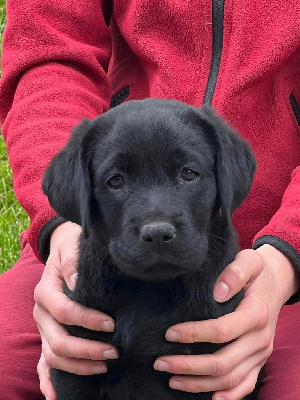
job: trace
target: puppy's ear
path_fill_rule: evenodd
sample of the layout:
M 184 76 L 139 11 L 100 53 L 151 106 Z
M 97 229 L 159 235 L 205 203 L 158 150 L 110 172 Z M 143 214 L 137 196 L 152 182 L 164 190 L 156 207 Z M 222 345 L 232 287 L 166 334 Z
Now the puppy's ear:
M 89 171 L 89 161 L 88 157 L 89 149 L 89 140 L 92 133 L 92 120 L 84 119 L 81 124 L 74 129 L 71 136 L 66 145 L 53 159 L 44 176 L 42 184 L 43 191 L 47 196 L 52 207 L 65 219 L 76 223 L 82 226 L 84 236 L 88 237 L 90 231 L 91 221 L 90 211 L 91 201 L 91 181 Z
M 222 215 L 226 221 L 230 220 L 232 212 L 240 205 L 247 196 L 250 190 L 252 183 L 256 167 L 256 162 L 252 151 L 247 142 L 240 137 L 221 117 L 217 116 L 212 108 L 206 105 L 197 110 L 200 120 L 201 127 L 205 134 L 208 138 L 215 152 L 215 164 L 217 179 L 218 196 L 221 209 Z

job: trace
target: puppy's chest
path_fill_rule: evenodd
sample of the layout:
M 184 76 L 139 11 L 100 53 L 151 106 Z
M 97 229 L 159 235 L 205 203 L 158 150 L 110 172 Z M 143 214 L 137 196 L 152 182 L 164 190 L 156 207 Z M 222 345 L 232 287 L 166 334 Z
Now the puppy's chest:
M 199 395 L 182 392 L 175 392 L 169 388 L 168 381 L 170 377 L 169 373 L 154 371 L 153 364 L 158 357 L 164 355 L 183 355 L 212 353 L 219 349 L 222 345 L 203 343 L 186 344 L 168 342 L 165 338 L 165 333 L 171 326 L 181 322 L 202 320 L 217 317 L 234 309 L 240 299 L 227 303 L 226 309 L 214 302 L 210 294 L 211 290 L 197 290 L 193 295 L 180 281 L 176 287 L 168 285 L 159 285 L 150 289 L 145 285 L 138 285 L 130 291 L 113 289 L 113 293 L 105 290 L 96 294 L 87 296 L 85 290 L 81 293 L 79 285 L 73 294 L 68 293 L 74 300 L 89 307 L 97 309 L 113 317 L 116 323 L 116 327 L 113 333 L 96 332 L 75 326 L 67 326 L 66 328 L 72 335 L 113 344 L 119 349 L 120 355 L 117 360 L 107 361 L 109 372 L 92 378 L 88 385 L 90 389 L 98 393 L 100 387 L 104 398 L 115 400 L 135 399 L 148 400 L 155 398 L 168 400 L 172 399 L 185 400 L 199 397 Z M 211 399 L 211 394 L 202 394 L 201 399 Z M 151 388 L 149 394 L 145 388 Z
M 189 292 L 180 282 L 175 288 L 164 284 L 151 289 L 139 287 L 136 291 L 116 293 L 112 296 L 105 291 L 92 300 L 90 304 L 79 298 L 81 293 L 77 292 L 77 301 L 89 307 L 97 309 L 111 316 L 116 321 L 116 327 L 114 333 L 93 332 L 77 327 L 73 327 L 75 335 L 114 344 L 120 351 L 120 359 L 116 362 L 131 365 L 137 365 L 153 369 L 153 363 L 158 356 L 170 354 L 193 354 L 210 353 L 216 351 L 220 346 L 206 343 L 186 344 L 169 342 L 165 338 L 166 331 L 173 325 L 188 321 L 199 321 L 217 317 L 233 310 L 236 306 L 238 301 L 226 304 L 226 309 L 213 301 L 206 291 L 197 295 Z

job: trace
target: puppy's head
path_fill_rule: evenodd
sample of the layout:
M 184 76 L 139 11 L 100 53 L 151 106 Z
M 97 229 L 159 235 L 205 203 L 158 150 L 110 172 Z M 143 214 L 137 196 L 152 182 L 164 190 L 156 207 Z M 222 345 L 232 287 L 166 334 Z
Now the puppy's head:
M 215 223 L 228 228 L 233 210 L 240 205 L 247 195 L 251 185 L 255 168 L 255 160 L 247 144 L 220 118 L 209 107 L 195 108 L 177 101 L 149 99 L 141 101 L 130 101 L 111 110 L 92 121 L 86 119 L 74 131 L 67 145 L 53 160 L 44 177 L 43 189 L 53 207 L 61 216 L 82 226 L 85 239 L 98 241 L 100 246 L 107 246 L 112 260 L 124 273 L 145 280 L 162 280 L 174 278 L 181 274 L 198 269 L 206 263 L 211 235 Z

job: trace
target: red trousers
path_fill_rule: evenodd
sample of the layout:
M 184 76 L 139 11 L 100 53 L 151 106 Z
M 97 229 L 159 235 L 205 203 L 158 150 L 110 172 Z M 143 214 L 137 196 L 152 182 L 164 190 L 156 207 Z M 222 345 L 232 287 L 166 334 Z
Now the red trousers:
M 42 274 L 43 265 L 36 259 L 24 233 L 21 240 L 21 258 L 12 269 L 0 276 L 0 297 L 1 301 L 0 310 L 0 400 L 40 400 L 45 399 L 39 389 L 39 381 L 36 368 L 41 352 L 41 343 L 38 330 L 32 316 L 34 302 L 33 295 L 34 289 Z M 283 307 L 279 318 L 273 353 L 266 365 L 266 375 L 258 400 L 296 400 L 300 398 L 300 303 L 294 305 Z

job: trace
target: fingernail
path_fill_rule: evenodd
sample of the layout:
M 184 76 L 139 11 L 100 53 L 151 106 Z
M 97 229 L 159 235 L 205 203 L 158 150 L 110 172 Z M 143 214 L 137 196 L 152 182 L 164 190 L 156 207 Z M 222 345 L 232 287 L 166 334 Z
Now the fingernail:
M 93 366 L 91 368 L 91 373 L 94 374 L 99 374 L 106 373 L 107 371 L 107 367 L 105 365 L 101 364 Z
M 107 359 L 117 359 L 118 357 L 118 355 L 116 351 L 111 349 L 112 350 L 107 350 L 103 352 L 103 357 Z
M 105 332 L 113 332 L 115 328 L 114 329 L 114 324 L 110 321 L 104 321 L 102 324 L 102 330 Z
M 69 286 L 70 290 L 74 290 L 75 288 L 78 276 L 78 273 L 74 273 L 69 279 Z
M 218 396 L 216 399 L 217 400 L 225 400 L 225 398 L 223 397 Z
M 229 291 L 229 287 L 223 282 L 218 282 L 215 287 L 214 290 L 214 299 L 219 302 L 221 302 L 225 300 L 228 295 Z
M 184 385 L 182 381 L 174 380 L 170 382 L 170 387 L 174 389 L 180 390 L 184 390 Z
M 154 366 L 153 366 L 155 370 L 162 371 L 166 371 L 167 373 L 170 369 L 170 365 L 167 363 L 163 361 L 157 360 L 156 362 L 155 360 Z
M 171 341 L 178 341 L 180 338 L 180 336 L 178 332 L 177 331 L 169 330 L 171 331 L 167 331 L 165 336 L 166 340 Z

